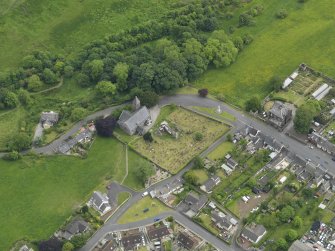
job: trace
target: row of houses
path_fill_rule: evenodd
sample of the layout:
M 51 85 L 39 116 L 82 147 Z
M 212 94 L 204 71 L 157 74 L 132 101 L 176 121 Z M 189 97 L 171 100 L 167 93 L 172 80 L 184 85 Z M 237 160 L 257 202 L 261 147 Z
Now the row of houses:
M 329 139 L 327 139 L 321 135 L 315 132 L 310 133 L 308 136 L 309 141 L 313 144 L 318 148 L 326 152 L 331 155 L 335 156 L 335 145 L 332 143 L 327 140 Z

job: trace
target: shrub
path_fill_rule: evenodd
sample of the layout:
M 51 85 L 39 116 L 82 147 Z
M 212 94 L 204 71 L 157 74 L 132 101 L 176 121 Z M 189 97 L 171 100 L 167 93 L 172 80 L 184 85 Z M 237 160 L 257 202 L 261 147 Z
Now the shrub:
M 144 140 L 149 142 L 153 142 L 153 138 L 151 132 L 148 132 L 144 134 L 143 137 Z
M 196 132 L 194 136 L 194 140 L 199 141 L 201 141 L 203 138 L 203 134 L 199 132 Z
M 4 160 L 13 161 L 17 160 L 21 158 L 21 156 L 18 151 L 13 151 L 9 153 L 8 153 L 5 155 L 3 157 Z
M 198 93 L 200 97 L 206 97 L 208 94 L 208 89 L 201 89 L 197 91 L 199 92 Z
M 285 19 L 288 15 L 288 13 L 286 9 L 281 9 L 276 12 L 276 17 L 280 19 Z

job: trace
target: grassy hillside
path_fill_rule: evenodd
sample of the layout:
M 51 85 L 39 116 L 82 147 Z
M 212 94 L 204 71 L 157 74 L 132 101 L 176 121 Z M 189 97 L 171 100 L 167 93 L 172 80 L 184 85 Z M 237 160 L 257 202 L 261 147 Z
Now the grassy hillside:
M 0 159 L 0 170 L 1 174 L 0 179 L 0 199 L 1 203 L 0 212 L 0 221 L 2 224 L 2 228 L 6 230 L 0 234 L 0 250 L 8 250 L 13 242 L 24 237 L 34 240 L 46 238 L 62 225 L 66 219 L 70 216 L 72 211 L 88 199 L 92 191 L 106 182 L 106 177 L 120 182 L 125 174 L 125 150 L 123 145 L 114 139 L 108 139 L 98 138 L 95 142 L 91 150 L 87 159 L 80 159 L 72 157 L 64 157 L 60 156 L 41 158 L 37 158 L 25 157 L 21 160 L 16 162 L 6 162 Z M 145 161 L 136 154 L 130 151 L 129 156 L 129 175 L 124 184 L 136 188 L 141 188 L 141 186 L 132 175 L 134 174 L 133 170 L 138 166 L 139 161 Z
M 254 95 L 262 97 L 266 96 L 269 92 L 268 81 L 273 75 L 278 75 L 284 78 L 294 70 L 300 63 L 304 62 L 317 69 L 335 77 L 335 67 L 334 63 L 335 49 L 333 45 L 335 42 L 335 28 L 334 24 L 335 18 L 333 14 L 335 10 L 335 6 L 333 0 L 310 0 L 304 4 L 300 4 L 296 1 L 260 0 L 254 0 L 253 3 L 261 3 L 265 8 L 264 13 L 256 19 L 257 26 L 238 29 L 235 34 L 243 33 L 247 31 L 251 33 L 255 38 L 254 42 L 239 55 L 236 62 L 226 69 L 221 69 L 209 70 L 194 84 L 198 87 L 207 87 L 211 92 L 216 93 L 224 94 L 230 102 L 243 106 L 245 101 L 250 97 Z M 276 18 L 274 13 L 281 8 L 288 9 L 289 15 L 286 19 L 282 20 Z
M 90 41 L 102 38 L 108 33 L 113 33 L 144 21 L 154 19 L 163 15 L 171 3 L 177 0 L 161 1 L 163 0 L 86 0 L 82 1 L 76 0 L 54 0 L 50 1 L 36 0 L 0 0 L 0 59 L 1 71 L 7 68 L 16 66 L 20 61 L 23 55 L 27 54 L 33 50 L 47 50 L 67 54 L 77 50 Z

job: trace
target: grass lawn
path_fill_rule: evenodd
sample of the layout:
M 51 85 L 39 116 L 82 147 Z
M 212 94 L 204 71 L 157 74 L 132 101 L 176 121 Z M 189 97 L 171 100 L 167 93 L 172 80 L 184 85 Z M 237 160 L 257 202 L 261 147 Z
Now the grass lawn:
M 13 110 L 4 111 L 0 113 L 0 129 L 1 127 L 0 134 L 0 151 L 5 150 L 6 150 L 6 143 L 8 138 L 14 134 L 17 133 L 20 128 L 20 122 L 21 124 L 23 118 L 25 117 L 26 113 L 24 109 L 19 107 Z
M 153 217 L 163 212 L 170 210 L 169 208 L 164 205 L 159 201 L 148 196 L 142 198 L 139 202 L 131 206 L 122 216 L 118 221 L 119 224 L 125 224 L 127 223 L 139 221 L 148 218 Z M 148 207 L 149 211 L 145 212 L 142 210 L 147 209 Z
M 211 160 L 216 160 L 224 157 L 228 152 L 232 151 L 234 144 L 230 142 L 226 141 L 228 142 L 224 142 L 211 152 L 208 154 L 208 158 L 213 159 Z
M 25 237 L 34 240 L 44 239 L 50 236 L 71 215 L 72 211 L 83 203 L 88 200 L 93 190 L 100 186 L 101 183 L 107 182 L 106 178 L 121 181 L 125 174 L 125 163 L 124 146 L 115 139 L 110 139 L 98 138 L 94 143 L 88 155 L 87 159 L 81 159 L 73 157 L 60 156 L 46 157 L 27 157 L 15 162 L 6 162 L 0 159 L 0 199 L 1 203 L 0 212 L 0 219 L 3 229 L 7 229 L 0 236 L 0 250 L 9 250 L 10 246 L 17 240 Z M 135 156 L 133 156 L 133 164 L 129 166 L 135 166 Z M 141 161 L 139 156 L 137 154 L 137 160 Z M 136 187 L 141 186 L 136 183 Z M 128 177 L 132 176 L 131 172 Z
M 204 150 L 218 138 L 230 129 L 226 125 L 215 121 L 181 108 L 172 106 L 168 106 L 161 109 L 161 113 L 157 119 L 156 124 L 153 128 L 153 135 L 154 141 L 151 143 L 146 143 L 143 138 L 139 138 L 130 144 L 133 148 L 140 152 L 146 157 L 172 173 L 176 173 L 188 163 L 193 158 Z M 157 131 L 161 121 L 165 120 L 168 121 L 171 127 L 177 127 L 179 132 L 179 137 L 176 139 L 169 135 L 168 134 L 158 135 Z M 199 141 L 195 140 L 193 136 L 197 133 L 201 133 L 203 135 L 203 139 Z
M 213 108 L 205 107 L 200 107 L 194 106 L 196 107 L 192 107 L 192 108 L 201 112 L 207 113 L 208 114 L 212 116 L 217 119 L 221 119 L 230 121 L 234 121 L 237 119 L 234 116 L 227 112 L 224 112 L 224 111 L 221 113 L 220 114 L 216 112 L 217 108 L 218 107 L 211 107 Z
M 335 26 L 333 25 L 335 18 L 333 14 L 335 10 L 335 6 L 333 0 L 311 0 L 304 4 L 301 4 L 296 1 L 260 0 L 254 0 L 252 4 L 262 4 L 264 7 L 264 13 L 260 16 L 256 18 L 256 25 L 252 27 L 245 27 L 236 30 L 235 35 L 243 34 L 247 32 L 253 35 L 255 39 L 253 43 L 240 53 L 236 62 L 226 69 L 214 69 L 207 72 L 198 80 L 194 83 L 197 88 L 208 88 L 211 93 L 216 94 L 223 94 L 227 100 L 241 106 L 252 96 L 264 97 L 269 93 L 270 87 L 268 84 L 269 79 L 275 75 L 279 76 L 283 79 L 294 71 L 299 64 L 303 62 L 329 75 L 334 77 L 335 66 L 332 61 L 335 55 L 335 49 L 330 45 L 335 43 Z M 275 17 L 275 13 L 281 8 L 285 8 L 289 14 L 286 19 L 280 20 Z
M 117 199 L 118 205 L 120 205 L 124 202 L 129 199 L 130 195 L 128 192 L 121 192 L 120 194 L 119 192 Z
M 195 174 L 198 178 L 199 183 L 202 184 L 207 180 L 208 180 L 208 172 L 207 174 L 206 170 L 202 169 L 193 169 L 188 172 Z
M 66 55 L 71 54 L 82 48 L 82 46 L 91 41 L 104 38 L 106 34 L 111 34 L 149 20 L 154 20 L 160 17 L 169 10 L 171 3 L 177 2 L 174 0 L 165 1 L 153 0 L 144 1 L 138 0 L 103 0 L 99 1 L 91 0 L 80 1 L 76 0 L 61 0 L 45 1 L 41 0 L 29 1 L 20 0 L 16 1 L 12 0 L 0 0 L 0 29 L 1 33 L 0 40 L 0 64 L 3 70 L 16 66 L 22 59 L 22 57 L 35 50 L 48 50 Z
M 212 221 L 210 216 L 206 214 L 202 213 L 199 216 L 199 217 L 202 221 L 201 225 L 202 225 L 208 230 L 212 233 L 217 236 L 220 232 L 217 228 L 212 225 Z

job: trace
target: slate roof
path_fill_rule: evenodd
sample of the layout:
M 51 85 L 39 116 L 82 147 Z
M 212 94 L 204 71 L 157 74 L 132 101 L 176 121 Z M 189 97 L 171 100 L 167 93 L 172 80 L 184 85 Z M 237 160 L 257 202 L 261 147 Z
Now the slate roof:
M 180 244 L 185 248 L 189 250 L 191 250 L 196 245 L 196 241 L 190 236 L 187 234 L 182 232 L 178 235 L 178 239 L 177 239 L 179 244 Z
M 49 112 L 42 112 L 40 120 L 43 123 L 48 122 L 52 123 L 56 123 L 57 122 L 59 118 L 59 114 L 55 112 L 51 111 Z
M 150 240 L 152 241 L 157 239 L 161 239 L 161 238 L 170 234 L 169 230 L 166 226 L 162 226 L 158 228 L 148 229 L 147 228 L 147 233 Z
M 129 112 L 125 111 L 121 112 L 123 113 L 121 114 L 118 122 L 121 127 L 126 128 L 127 131 L 132 133 L 136 132 L 137 128 L 144 125 L 146 121 L 150 118 L 150 114 L 148 109 L 146 109 L 148 108 L 144 106 L 142 107 L 133 113 L 131 115 Z
M 265 227 L 262 225 L 254 224 L 252 224 L 249 226 L 244 227 L 241 233 L 242 235 L 247 237 L 249 239 L 254 242 L 256 242 L 259 237 L 263 235 L 266 231 Z
M 226 162 L 227 166 L 232 167 L 230 168 L 234 168 L 239 164 L 232 158 L 228 159 Z
M 65 231 L 69 232 L 69 233 L 74 235 L 75 234 L 82 233 L 86 231 L 88 229 L 89 225 L 88 223 L 83 220 L 76 220 L 67 225 L 67 228 L 66 226 Z
M 193 211 L 197 213 L 206 203 L 208 200 L 207 196 L 203 195 L 199 195 L 192 192 L 190 192 L 185 199 L 185 201 L 189 206 L 189 208 Z
M 142 243 L 142 234 L 140 233 L 136 233 L 125 237 L 122 237 L 121 241 L 125 249 L 126 250 L 130 250 L 134 249 L 137 245 Z
M 314 143 L 318 145 L 318 147 L 323 148 L 321 149 L 330 153 L 335 153 L 335 145 L 330 142 L 325 138 L 318 134 L 314 132 L 313 133 L 309 135 L 309 139 Z
M 283 102 L 277 101 L 275 101 L 272 108 L 271 108 L 269 112 L 274 116 L 277 118 L 279 118 L 281 120 L 285 120 L 285 118 L 288 114 L 288 109 Z

